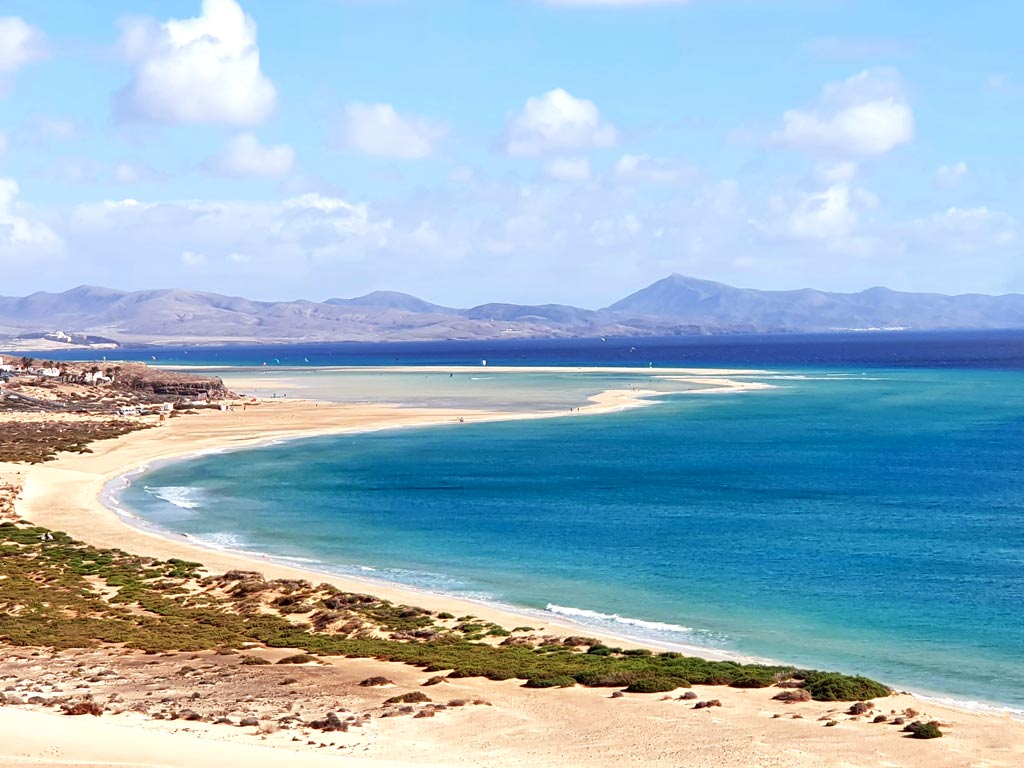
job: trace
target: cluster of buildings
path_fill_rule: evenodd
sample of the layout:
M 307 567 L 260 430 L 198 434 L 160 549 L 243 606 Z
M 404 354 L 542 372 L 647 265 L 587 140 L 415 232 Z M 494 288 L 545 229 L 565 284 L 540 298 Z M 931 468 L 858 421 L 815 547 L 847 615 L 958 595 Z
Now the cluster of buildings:
M 62 379 L 90 385 L 113 382 L 113 378 L 98 370 L 92 370 L 79 372 L 70 370 L 65 367 L 59 367 L 51 363 L 34 366 L 25 364 L 25 358 L 5 358 L 0 355 L 0 374 L 6 374 L 3 378 L 9 378 L 15 376 L 31 376 L 54 379 Z

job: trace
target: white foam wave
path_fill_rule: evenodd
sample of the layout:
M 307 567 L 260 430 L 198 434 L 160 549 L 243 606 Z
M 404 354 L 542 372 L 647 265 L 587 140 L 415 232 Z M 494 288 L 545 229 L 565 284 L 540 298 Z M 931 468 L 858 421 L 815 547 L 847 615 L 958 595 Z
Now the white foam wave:
M 199 489 L 186 486 L 169 486 L 157 487 L 145 486 L 144 490 L 149 494 L 182 509 L 190 510 L 199 508 L 202 504 L 198 497 L 202 494 Z
M 546 607 L 547 611 L 555 614 L 569 617 L 578 620 L 585 620 L 625 625 L 651 631 L 677 633 L 694 633 L 694 628 L 664 622 L 650 621 L 622 616 L 618 614 L 607 614 L 585 609 L 572 608 L 549 603 Z
M 242 538 L 232 532 L 214 532 L 198 535 L 193 535 L 193 537 L 204 545 L 213 548 L 227 550 L 239 550 L 245 552 Z
M 921 700 L 956 709 L 974 712 L 1005 715 L 1018 720 L 1024 720 L 1024 709 L 975 700 L 971 700 L 914 692 L 915 696 Z

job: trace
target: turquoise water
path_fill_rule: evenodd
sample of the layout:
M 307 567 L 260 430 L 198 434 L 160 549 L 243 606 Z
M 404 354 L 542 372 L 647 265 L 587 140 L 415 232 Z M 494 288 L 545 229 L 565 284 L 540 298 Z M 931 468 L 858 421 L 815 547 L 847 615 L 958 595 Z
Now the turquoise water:
M 806 665 L 870 674 L 896 686 L 1024 708 L 1024 389 L 1020 372 L 953 370 L 879 370 L 867 373 L 819 370 L 807 376 L 771 379 L 779 388 L 761 393 L 665 396 L 653 407 L 611 415 L 403 430 L 302 441 L 194 459 L 154 469 L 120 492 L 121 502 L 152 523 L 214 544 L 310 560 L 333 568 L 567 616 L 594 626 L 669 643 L 691 643 Z
M 458 408 L 529 412 L 567 410 L 585 403 L 588 397 L 610 389 L 629 389 L 638 388 L 669 393 L 695 389 L 701 386 L 666 378 L 640 368 L 633 372 L 601 373 L 552 372 L 533 370 L 529 373 L 498 371 L 478 366 L 475 370 L 454 374 L 437 367 L 397 371 L 380 368 L 361 369 L 320 367 L 263 369 L 246 367 L 208 368 L 203 372 L 222 377 L 229 388 L 263 398 L 286 396 L 354 403 L 392 403 L 412 407 Z

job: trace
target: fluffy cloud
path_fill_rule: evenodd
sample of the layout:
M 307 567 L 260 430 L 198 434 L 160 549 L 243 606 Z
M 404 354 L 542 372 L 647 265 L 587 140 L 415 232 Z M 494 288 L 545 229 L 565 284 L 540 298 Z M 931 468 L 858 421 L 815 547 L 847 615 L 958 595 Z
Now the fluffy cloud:
M 201 267 L 207 263 L 207 257 L 203 254 L 187 250 L 182 252 L 180 260 L 183 265 L 187 267 Z
M 486 176 L 369 204 L 346 199 L 337 192 L 306 193 L 274 201 L 230 200 L 147 202 L 129 199 L 88 204 L 46 218 L 77 257 L 62 262 L 62 281 L 121 285 L 128 274 L 135 285 L 164 285 L 167 275 L 186 275 L 192 287 L 260 298 L 348 296 L 381 288 L 408 290 L 452 306 L 482 301 L 565 302 L 594 307 L 615 301 L 631 286 L 640 287 L 674 271 L 741 284 L 790 289 L 794 282 L 826 289 L 849 289 L 882 283 L 898 288 L 948 290 L 951 276 L 960 277 L 959 290 L 988 290 L 1020 271 L 1020 227 L 1011 217 L 985 208 L 952 209 L 913 221 L 892 221 L 897 206 L 882 207 L 860 184 L 853 162 L 825 164 L 808 177 L 791 180 L 770 198 L 762 186 L 728 180 L 663 190 L 643 184 L 525 182 Z M 37 288 L 37 274 L 5 282 L 8 295 Z M 972 267 L 981 260 L 989 266 L 982 273 Z M 23 211 L 14 211 L 17 217 L 39 220 Z
M 968 164 L 963 160 L 951 165 L 941 165 L 936 172 L 936 182 L 940 187 L 949 188 L 956 186 L 968 175 Z
M 847 184 L 835 184 L 821 192 L 805 196 L 788 216 L 788 232 L 796 237 L 827 240 L 845 237 L 849 235 L 857 221 L 857 216 L 851 204 L 851 190 Z
M 125 116 L 154 122 L 189 123 L 255 124 L 267 119 L 276 105 L 276 88 L 261 70 L 255 23 L 234 0 L 203 0 L 200 17 L 181 20 L 169 20 L 159 25 L 151 20 L 125 20 L 121 46 L 124 55 L 136 65 L 133 80 L 119 95 L 119 106 Z
M 1009 214 L 983 207 L 967 209 L 952 207 L 926 218 L 918 219 L 901 228 L 910 238 L 927 243 L 940 244 L 944 248 L 960 253 L 973 254 L 1012 245 L 1019 240 L 1019 227 L 1017 221 Z
M 859 250 L 864 244 L 861 228 L 864 213 L 876 207 L 878 199 L 865 189 L 855 186 L 854 182 L 858 169 L 856 164 L 849 162 L 818 166 L 813 178 L 802 188 L 775 195 L 769 200 L 769 212 L 765 223 L 756 224 L 765 235 L 778 239 L 817 241 L 834 250 Z
M 358 242 L 358 248 L 369 250 L 386 242 L 391 222 L 373 217 L 366 205 L 311 193 L 277 203 L 229 201 L 201 201 L 148 203 L 129 198 L 121 200 L 81 205 L 75 208 L 67 224 L 68 236 L 87 249 L 94 247 L 130 261 L 139 252 L 151 253 L 158 262 L 162 258 L 181 261 L 184 253 L 201 254 L 208 264 L 227 259 L 233 254 L 274 256 L 283 264 L 298 263 L 316 256 L 327 258 Z M 193 257 L 190 263 L 194 266 L 199 262 Z
M 817 103 L 810 108 L 789 110 L 783 116 L 783 129 L 776 135 L 780 141 L 803 149 L 827 151 L 853 155 L 877 155 L 886 153 L 898 146 L 912 140 L 915 126 L 913 112 L 906 102 L 898 76 L 890 70 L 874 69 L 864 71 L 846 80 L 826 86 Z
M 163 174 L 146 165 L 129 162 L 119 162 L 114 167 L 112 173 L 113 179 L 119 183 L 124 184 L 133 184 L 158 181 L 164 178 Z
M 254 135 L 245 133 L 230 138 L 221 151 L 207 162 L 208 167 L 217 172 L 233 176 L 281 176 L 290 173 L 294 166 L 295 151 L 287 145 L 264 146 Z
M 674 161 L 664 158 L 658 158 L 645 155 L 624 154 L 616 162 L 613 169 L 616 176 L 622 179 L 630 181 L 665 182 L 677 181 L 684 175 L 684 171 Z
M 548 92 L 541 96 L 528 99 L 522 111 L 511 117 L 506 128 L 505 146 L 508 154 L 514 156 L 534 156 L 553 151 L 580 150 L 611 147 L 617 143 L 617 132 L 614 126 L 603 120 L 597 107 L 593 101 L 577 98 L 559 87 Z
M 554 158 L 545 163 L 544 172 L 548 178 L 559 181 L 584 181 L 589 179 L 591 174 L 590 161 L 586 158 Z
M 345 109 L 345 117 L 340 131 L 339 142 L 344 148 L 373 156 L 404 159 L 416 159 L 433 155 L 435 142 L 443 138 L 448 133 L 444 126 L 432 120 L 415 116 L 401 115 L 389 104 L 375 104 L 349 103 Z
M 29 63 L 46 57 L 45 36 L 37 29 L 29 25 L 18 17 L 0 17 L 0 73 L 12 73 Z
M 9 178 L 0 178 L 0 261 L 6 256 L 28 256 L 55 252 L 61 248 L 61 239 L 45 224 L 32 221 L 23 215 L 17 202 L 20 189 L 16 181 Z

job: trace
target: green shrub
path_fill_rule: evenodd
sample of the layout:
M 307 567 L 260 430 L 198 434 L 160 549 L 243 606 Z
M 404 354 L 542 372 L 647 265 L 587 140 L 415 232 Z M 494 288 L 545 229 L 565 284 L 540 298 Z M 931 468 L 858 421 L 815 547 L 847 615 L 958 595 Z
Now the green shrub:
M 925 723 L 916 721 L 904 727 L 904 731 L 909 732 L 912 738 L 919 739 L 926 739 L 941 738 L 943 735 L 939 727 L 940 724 L 936 721 Z
M 568 688 L 576 685 L 576 680 L 569 676 L 556 676 L 558 677 L 538 678 L 530 678 L 524 685 L 525 688 L 533 688 L 537 689 L 550 688 Z
M 414 691 L 392 697 L 384 701 L 384 705 L 399 704 L 407 704 L 416 703 L 429 702 L 432 700 L 425 694 L 418 691 Z
M 875 681 L 859 676 L 849 676 L 835 673 L 811 671 L 797 674 L 798 678 L 802 676 L 805 682 L 804 689 L 808 691 L 812 698 L 819 701 L 864 701 L 888 696 L 891 692 L 887 687 Z
M 276 664 L 304 664 L 316 661 L 315 657 L 309 654 L 301 653 L 282 658 Z
M 682 681 L 669 678 L 647 678 L 637 680 L 632 683 L 626 688 L 626 692 L 631 693 L 658 693 L 669 692 L 681 687 L 689 687 L 688 681 Z
M 371 658 L 411 665 L 430 673 L 450 671 L 452 678 L 518 679 L 533 687 L 573 684 L 657 692 L 690 685 L 766 686 L 777 680 L 798 679 L 814 699 L 854 701 L 876 699 L 889 695 L 887 688 L 866 678 L 777 666 L 706 660 L 670 652 L 624 651 L 583 636 L 548 641 L 539 648 L 471 642 L 476 634 L 505 632 L 497 625 L 464 615 L 457 623 L 475 631 L 470 637 L 436 621 L 446 616 L 332 588 L 313 588 L 306 582 L 268 582 L 255 572 L 235 572 L 231 577 L 203 577 L 196 564 L 186 561 L 162 561 L 89 546 L 58 532 L 44 545 L 39 538 L 46 529 L 18 525 L 0 528 L 0 639 L 8 645 L 65 649 L 111 644 L 151 653 L 262 647 L 302 650 L 281 663 L 310 663 L 320 656 Z M 281 601 L 280 609 L 296 605 L 323 605 L 309 622 L 292 622 L 283 616 L 258 610 L 258 592 L 285 591 L 296 600 Z M 117 588 L 112 599 L 93 587 L 90 578 Z M 321 630 L 335 621 L 353 629 L 335 633 Z M 239 664 L 265 664 L 258 656 L 242 656 Z M 373 635 L 373 630 L 396 634 L 391 638 Z M 15 614 L 9 606 L 28 606 Z M 326 610 L 326 624 L 316 618 Z M 381 677 L 376 684 L 393 684 Z
M 382 676 L 373 676 L 375 677 L 366 678 L 358 684 L 363 687 L 372 687 L 388 685 L 393 685 L 394 681 Z
M 622 651 L 622 656 L 633 657 L 649 657 L 653 656 L 653 652 L 651 650 L 642 648 L 638 648 L 634 649 L 629 649 Z
M 729 682 L 728 685 L 735 688 L 764 688 L 769 687 L 776 682 L 774 673 L 770 670 L 757 670 L 750 669 L 744 670 Z
M 241 662 L 241 665 L 269 665 L 272 663 L 270 661 L 264 658 L 255 656 L 244 656 Z

